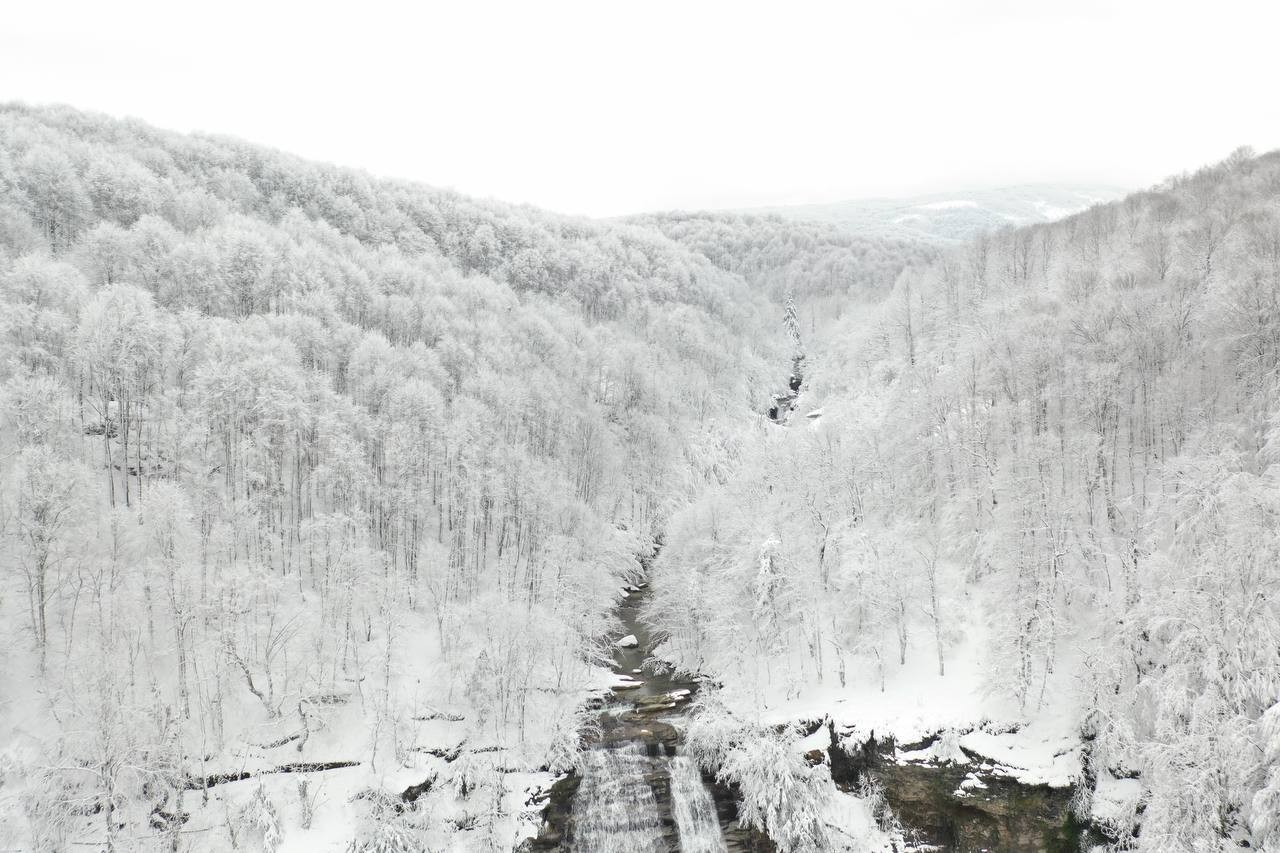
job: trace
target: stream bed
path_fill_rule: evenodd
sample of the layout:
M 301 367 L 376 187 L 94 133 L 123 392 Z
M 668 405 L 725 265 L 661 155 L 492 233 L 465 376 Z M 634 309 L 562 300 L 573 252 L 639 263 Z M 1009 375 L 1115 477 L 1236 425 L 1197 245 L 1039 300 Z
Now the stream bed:
M 646 663 L 654 643 L 639 615 L 648 597 L 647 588 L 632 591 L 617 608 L 622 637 L 635 636 L 635 645 L 613 646 L 613 669 L 630 680 L 607 695 L 599 706 L 598 731 L 593 734 L 578 771 L 556 782 L 548 794 L 542 831 L 521 850 L 580 853 L 775 853 L 776 848 L 766 836 L 738 825 L 735 792 L 702 773 L 694 761 L 683 754 L 682 726 L 699 685 Z M 1080 826 L 1069 813 L 1075 789 L 1023 784 L 1004 777 L 985 778 L 983 789 L 975 793 L 960 788 L 970 766 L 904 765 L 894 760 L 896 743 L 873 739 L 851 754 L 841 750 L 834 730 L 825 760 L 838 787 L 849 791 L 872 779 L 882 787 L 886 800 L 921 849 L 975 853 L 979 851 L 1057 853 L 1081 849 Z M 815 721 L 808 726 L 810 734 L 825 723 Z
M 578 772 L 563 778 L 550 791 L 542 832 L 526 848 L 530 850 L 581 853 L 765 853 L 774 849 L 767 839 L 738 827 L 736 802 L 731 792 L 704 775 L 693 760 L 681 754 L 682 740 L 680 724 L 698 687 L 697 682 L 679 679 L 662 667 L 644 666 L 654 645 L 648 628 L 638 617 L 649 595 L 646 587 L 632 587 L 616 611 L 622 626 L 618 639 L 628 638 L 627 645 L 613 645 L 613 668 L 628 681 L 614 688 L 599 707 L 599 733 L 592 738 Z

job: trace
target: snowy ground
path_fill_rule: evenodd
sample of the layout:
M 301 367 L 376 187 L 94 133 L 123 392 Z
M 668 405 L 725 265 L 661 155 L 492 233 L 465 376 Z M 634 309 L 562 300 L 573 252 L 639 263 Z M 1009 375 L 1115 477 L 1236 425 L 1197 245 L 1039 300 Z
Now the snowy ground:
M 200 752 L 199 731 L 186 732 L 185 769 L 192 779 L 248 773 L 252 777 L 184 791 L 180 809 L 189 815 L 180 830 L 184 849 L 213 852 L 237 849 L 291 851 L 347 851 L 354 839 L 369 839 L 401 821 L 436 851 L 509 850 L 539 830 L 542 802 L 539 797 L 558 777 L 545 769 L 548 759 L 546 738 L 553 719 L 610 688 L 620 676 L 600 666 L 577 675 L 587 687 L 535 694 L 549 697 L 532 710 L 525 743 L 513 731 L 497 737 L 457 690 L 451 702 L 443 685 L 448 673 L 428 624 L 404 633 L 393 657 L 389 682 L 376 684 L 374 675 L 353 682 L 347 692 L 307 711 L 305 743 L 296 737 L 303 724 L 296 711 L 272 719 L 252 696 L 226 711 L 227 747 L 219 753 Z M 24 672 L 18 664 L 29 656 L 2 657 L 6 694 L 0 697 L 0 730 L 9 733 L 0 753 L 0 850 L 30 849 L 33 828 L 27 820 L 27 802 L 47 798 L 31 781 L 49 764 L 58 733 L 34 672 Z M 157 797 L 131 788 L 120 812 L 127 825 L 115 835 L 119 848 L 131 850 L 168 849 L 168 830 L 149 815 Z M 66 849 L 87 849 L 106 844 L 105 813 L 90 809 L 68 816 L 56 842 Z M 413 809 L 399 813 L 401 792 L 431 779 L 434 783 Z M 308 771 L 269 772 L 290 766 L 351 761 L 350 767 Z M 177 805 L 170 798 L 161 808 L 172 813 Z
M 986 655 L 989 639 L 981 622 L 965 624 L 962 641 L 947 649 L 946 675 L 938 675 L 936 658 L 925 648 L 913 649 L 905 665 L 887 667 L 882 692 L 878 674 L 865 668 L 852 674 L 843 688 L 837 683 L 807 686 L 791 699 L 774 694 L 762 714 L 762 722 L 773 724 L 831 719 L 847 751 L 872 738 L 892 738 L 899 744 L 913 744 L 944 734 L 947 747 L 934 746 L 913 753 L 899 751 L 901 760 L 965 760 L 965 751 L 989 760 L 994 770 L 1028 784 L 1069 785 L 1079 776 L 1081 765 L 1079 726 L 1082 712 L 1068 660 L 1046 687 L 1044 700 L 1039 710 L 1022 711 L 1011 697 L 989 690 Z M 938 754 L 938 748 L 947 748 L 948 754 Z

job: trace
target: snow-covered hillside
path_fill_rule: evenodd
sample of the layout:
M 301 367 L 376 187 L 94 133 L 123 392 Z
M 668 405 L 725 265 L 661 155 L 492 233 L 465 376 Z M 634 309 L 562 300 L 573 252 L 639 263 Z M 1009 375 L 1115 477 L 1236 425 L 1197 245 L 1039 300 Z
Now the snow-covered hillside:
M 769 374 L 783 369 L 773 307 L 741 279 L 650 229 L 577 220 L 315 164 L 235 141 L 185 136 L 65 109 L 0 108 L 0 849 L 506 850 L 536 827 L 536 783 L 575 764 L 589 696 L 609 683 L 602 662 L 613 606 L 673 508 L 723 465 L 737 427 L 765 408 Z
M 946 253 L 928 268 L 907 270 L 879 309 L 845 319 L 833 333 L 810 345 L 798 410 L 822 413 L 782 428 L 762 424 L 735 473 L 673 518 L 656 572 L 650 614 L 669 636 L 659 653 L 724 685 L 711 715 L 770 723 L 828 718 L 851 750 L 871 737 L 937 741 L 901 760 L 964 758 L 1032 782 L 1079 785 L 1082 817 L 1095 819 L 1117 844 L 1158 851 L 1280 846 L 1280 455 L 1280 154 L 1238 153 L 1217 166 L 1059 221 L 993 234 Z
M 1057 850 L 1104 839 L 1116 850 L 1280 849 L 1280 155 L 1247 153 L 1121 200 L 1099 203 L 1110 191 L 1037 188 L 833 207 L 819 224 L 778 215 L 662 214 L 608 222 L 570 218 L 318 164 L 232 140 L 175 134 L 67 109 L 0 106 L 0 849 L 395 852 L 626 849 L 638 823 L 645 849 L 729 850 L 730 830 L 787 853 L 901 851 L 917 831 L 951 844 L 966 814 L 983 824 L 966 849 Z

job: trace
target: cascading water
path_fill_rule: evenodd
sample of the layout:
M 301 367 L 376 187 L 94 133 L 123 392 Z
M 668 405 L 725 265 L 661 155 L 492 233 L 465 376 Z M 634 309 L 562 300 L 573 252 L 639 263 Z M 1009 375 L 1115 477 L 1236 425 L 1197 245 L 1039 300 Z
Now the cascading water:
M 600 731 L 591 747 L 582 754 L 577 776 L 565 781 L 573 792 L 562 804 L 548 805 L 547 824 L 528 850 L 588 853 L 727 853 L 724 830 L 713 794 L 704 783 L 695 761 L 676 754 L 680 739 L 676 725 L 698 684 L 678 679 L 670 671 L 652 671 L 643 667 L 653 646 L 648 628 L 638 616 L 647 591 L 633 587 L 618 609 L 621 632 L 630 642 L 614 644 L 613 663 L 620 680 L 600 715 Z
M 667 853 L 662 824 L 655 796 L 647 777 L 654 769 L 654 760 L 649 758 L 640 744 L 630 744 L 614 748 L 599 748 L 588 751 L 583 758 L 582 783 L 574 804 L 576 819 L 575 836 L 571 850 L 578 853 Z
M 684 756 L 676 756 L 670 759 L 669 769 L 671 782 L 672 810 L 678 830 L 682 853 L 727 853 L 714 800 L 705 785 L 698 767 L 695 762 Z
M 661 808 L 652 788 L 669 779 L 670 813 L 678 834 L 679 850 L 683 853 L 727 853 L 714 800 L 704 783 L 697 765 L 687 757 L 650 758 L 642 743 L 630 743 L 623 746 L 590 750 L 584 755 L 581 785 L 574 803 L 575 832 L 571 850 L 575 853 L 667 853 L 669 843 Z

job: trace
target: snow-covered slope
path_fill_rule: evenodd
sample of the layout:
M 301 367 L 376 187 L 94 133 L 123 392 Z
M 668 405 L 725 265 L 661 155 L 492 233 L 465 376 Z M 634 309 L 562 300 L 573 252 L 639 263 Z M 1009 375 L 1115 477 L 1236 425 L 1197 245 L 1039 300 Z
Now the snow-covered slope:
M 713 470 L 724 451 L 702 436 L 723 436 L 766 404 L 759 373 L 782 360 L 770 304 L 736 275 L 649 228 L 582 221 L 317 164 L 231 140 L 186 136 L 66 109 L 0 106 L 0 849 L 147 849 L 138 841 L 188 850 L 499 850 L 530 829 L 531 788 L 574 763 L 586 696 L 607 686 L 599 660 L 613 605 L 669 509 L 673 482 L 702 480 L 684 451 L 703 440 L 696 464 Z
M 1280 414 L 1280 151 L 1256 158 L 1243 150 L 1218 165 L 1060 221 L 1007 230 L 947 251 L 933 266 L 904 270 L 887 301 L 852 316 L 809 347 L 797 410 L 822 410 L 821 417 L 763 429 L 739 455 L 739 467 L 673 518 L 653 578 L 652 616 L 668 638 L 659 653 L 722 684 L 719 701 L 736 716 L 773 722 L 829 719 L 851 747 L 875 734 L 913 742 L 933 733 L 1023 782 L 1079 786 L 1085 802 L 1101 780 L 1097 818 L 1118 842 L 1153 851 L 1216 849 L 1224 841 L 1280 850 L 1280 535 Z M 976 209 L 941 197 L 925 211 L 970 214 Z

